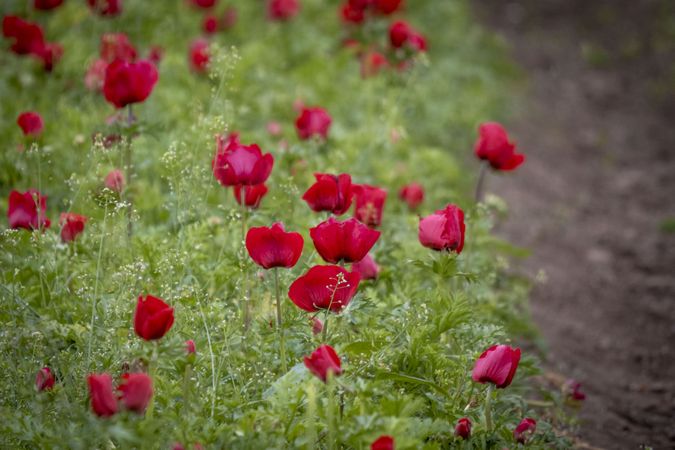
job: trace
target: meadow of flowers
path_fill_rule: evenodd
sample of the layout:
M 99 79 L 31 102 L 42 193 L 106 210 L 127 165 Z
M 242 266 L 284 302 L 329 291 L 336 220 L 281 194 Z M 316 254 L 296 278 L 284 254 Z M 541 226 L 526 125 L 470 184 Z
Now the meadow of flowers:
M 0 179 L 6 219 L 1 236 L 0 442 L 4 448 L 308 448 L 400 449 L 481 448 L 566 448 L 570 442 L 561 436 L 564 402 L 583 399 L 578 387 L 563 394 L 541 390 L 530 379 L 539 373 L 535 356 L 515 343 L 534 338 L 526 307 L 528 282 L 510 272 L 508 260 L 524 253 L 490 234 L 506 208 L 496 197 L 484 197 L 481 186 L 489 176 L 515 176 L 525 157 L 495 118 L 503 115 L 512 70 L 496 42 L 473 23 L 465 1 L 321 0 L 180 1 L 104 0 L 7 0 L 1 6 L 3 33 L 0 76 L 2 153 Z

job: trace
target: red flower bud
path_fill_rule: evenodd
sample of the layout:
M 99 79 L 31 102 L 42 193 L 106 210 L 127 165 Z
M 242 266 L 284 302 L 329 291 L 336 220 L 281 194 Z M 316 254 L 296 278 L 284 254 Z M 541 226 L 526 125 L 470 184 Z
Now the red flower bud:
M 31 111 L 20 113 L 17 119 L 17 123 L 22 130 L 25 136 L 37 137 L 42 133 L 44 126 L 42 118 L 39 113 Z
M 379 276 L 380 268 L 369 253 L 360 261 L 356 262 L 351 265 L 351 270 L 359 274 L 362 280 L 375 279 Z
M 120 194 L 124 188 L 125 184 L 125 179 L 123 173 L 118 169 L 114 169 L 108 173 L 108 174 L 105 178 L 104 183 L 106 187 Z
M 219 26 L 218 19 L 212 15 L 208 15 L 203 18 L 202 24 L 202 30 L 207 34 L 215 34 L 218 30 L 218 24 Z
M 112 384 L 112 377 L 106 373 L 101 374 L 90 374 L 87 379 L 88 383 L 92 410 L 100 417 L 109 417 L 115 414 L 118 410 L 117 401 L 114 394 Z
M 498 388 L 505 388 L 510 385 L 515 374 L 521 357 L 521 352 L 519 348 L 514 349 L 506 345 L 494 345 L 481 354 L 475 363 L 472 373 L 472 377 L 473 381 L 483 384 L 488 382 L 494 384 Z
M 575 380 L 568 380 L 562 387 L 563 392 L 569 400 L 575 401 L 579 402 L 585 400 L 586 396 L 581 390 L 581 383 Z
M 290 268 L 295 266 L 302 252 L 304 240 L 300 234 L 295 232 L 286 232 L 282 223 L 276 223 L 269 227 L 254 227 L 249 230 L 247 234 L 245 243 L 247 251 L 255 263 L 266 269 L 278 267 Z
M 300 9 L 300 4 L 298 0 L 268 0 L 267 5 L 267 15 L 269 20 L 276 21 L 287 21 L 297 15 Z
M 9 227 L 15 229 L 22 228 L 30 230 L 49 227 L 51 223 L 45 216 L 47 197 L 41 195 L 38 191 L 30 190 L 23 193 L 13 190 L 10 193 L 9 199 L 8 216 Z
M 386 68 L 389 64 L 386 56 L 379 52 L 375 51 L 367 51 L 361 58 L 361 76 L 365 78 L 377 75 L 382 69 Z
M 515 152 L 515 144 L 510 141 L 507 132 L 500 124 L 492 122 L 480 124 L 479 131 L 479 137 L 475 145 L 475 154 L 479 159 L 488 161 L 494 170 L 508 171 L 513 170 L 522 164 L 525 160 L 525 156 Z
M 307 140 L 314 136 L 317 136 L 326 139 L 332 122 L 332 119 L 325 109 L 318 107 L 303 107 L 299 115 L 296 120 L 295 124 L 298 135 L 301 140 Z
M 185 342 L 186 352 L 189 355 L 195 355 L 196 353 L 196 349 L 195 344 L 193 340 L 188 340 Z
M 324 326 L 322 321 L 316 317 L 311 318 L 312 328 L 312 332 L 315 336 L 316 335 L 320 334 L 323 330 L 323 326 Z
M 372 443 L 370 447 L 371 450 L 394 450 L 395 446 L 394 447 L 395 442 L 392 436 L 386 435 L 381 436 Z
M 424 246 L 439 251 L 444 250 L 453 251 L 460 255 L 464 245 L 465 232 L 464 215 L 463 211 L 455 205 L 449 204 L 442 210 L 438 210 L 433 214 L 421 219 L 419 223 L 419 229 L 418 234 L 420 243 Z
M 36 389 L 40 392 L 47 390 L 51 390 L 55 383 L 55 379 L 53 373 L 49 367 L 44 367 L 37 372 L 35 383 Z
M 310 230 L 310 235 L 317 251 L 325 261 L 335 264 L 343 260 L 348 263 L 361 261 L 367 254 L 379 238 L 380 232 L 369 228 L 363 224 L 352 218 L 341 222 L 331 217 Z
M 399 192 L 399 198 L 403 200 L 407 203 L 410 210 L 415 210 L 423 202 L 424 198 L 424 189 L 420 184 L 416 183 L 410 183 L 402 188 Z
M 308 357 L 304 357 L 304 361 L 305 365 L 312 373 L 325 382 L 327 381 L 328 373 L 331 372 L 335 376 L 339 376 L 342 372 L 341 363 L 339 358 L 334 349 L 330 346 L 324 344 L 319 347 Z
M 145 340 L 156 340 L 161 338 L 169 331 L 173 324 L 174 320 L 174 310 L 162 300 L 147 294 L 145 297 L 139 295 L 134 317 L 134 328 L 137 335 Z
M 316 182 L 304 193 L 302 199 L 305 200 L 312 210 L 316 212 L 328 211 L 336 215 L 344 214 L 349 208 L 352 202 L 352 189 L 351 176 L 347 174 L 334 175 L 328 174 L 315 173 Z
M 156 68 L 151 62 L 144 60 L 133 63 L 126 62 L 118 59 L 109 64 L 106 70 L 103 89 L 105 99 L 119 109 L 131 104 L 145 101 L 152 91 L 158 79 L 158 74 Z
M 352 191 L 356 200 L 356 204 L 354 213 L 354 217 L 361 222 L 371 227 L 376 227 L 380 226 L 382 218 L 383 210 L 387 195 L 387 191 L 378 187 L 364 184 L 352 186 Z
M 471 430 L 472 424 L 470 419 L 466 417 L 459 419 L 456 425 L 455 430 L 455 436 L 460 437 L 465 440 L 470 438 L 471 434 Z
M 257 209 L 260 205 L 262 198 L 267 194 L 268 190 L 267 186 L 264 183 L 262 184 L 248 186 L 236 185 L 233 190 L 234 197 L 238 204 L 242 205 L 242 195 L 243 197 L 244 205 L 252 209 Z
M 289 288 L 288 295 L 295 305 L 308 312 L 313 312 L 323 309 L 328 309 L 334 313 L 338 313 L 347 306 L 355 294 L 358 288 L 360 277 L 357 273 L 350 272 L 338 266 L 327 265 L 323 266 L 319 265 L 313 267 L 306 273 L 294 281 Z
M 63 242 L 72 242 L 79 234 L 83 232 L 88 218 L 84 216 L 72 213 L 62 213 L 60 217 L 59 223 L 61 227 L 61 237 Z
M 192 42 L 189 48 L 189 63 L 192 70 L 197 73 L 203 73 L 207 71 L 210 60 L 209 44 L 207 40 L 200 38 Z
M 153 395 L 152 379 L 147 374 L 143 373 L 126 373 L 122 375 L 122 382 L 118 388 L 121 400 L 126 409 L 140 414 L 144 413 Z
M 513 434 L 514 438 L 518 443 L 525 444 L 528 438 L 536 432 L 536 420 L 532 418 L 526 417 L 517 426 L 514 430 Z

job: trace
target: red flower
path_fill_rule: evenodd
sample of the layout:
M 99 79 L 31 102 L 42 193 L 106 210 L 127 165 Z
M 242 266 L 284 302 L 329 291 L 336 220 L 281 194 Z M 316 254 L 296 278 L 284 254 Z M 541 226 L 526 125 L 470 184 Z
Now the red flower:
M 152 91 L 158 79 L 158 73 L 155 67 L 151 62 L 144 60 L 133 63 L 126 62 L 118 59 L 109 64 L 106 70 L 103 89 L 105 99 L 118 108 L 122 108 L 130 104 L 137 103 L 145 101 Z
M 302 199 L 305 200 L 312 210 L 316 212 L 327 211 L 337 215 L 343 214 L 350 208 L 352 201 L 352 189 L 351 176 L 347 174 L 334 175 L 328 174 L 315 173 L 316 182 L 304 193 Z
M 385 55 L 379 52 L 375 51 L 369 51 L 362 55 L 361 62 L 361 76 L 365 78 L 377 75 L 380 71 L 388 66 L 388 61 Z
M 102 16 L 114 16 L 120 14 L 122 11 L 122 0 L 87 0 L 89 6 L 92 11 Z
M 440 251 L 444 250 L 453 251 L 460 255 L 464 245 L 465 232 L 464 215 L 463 211 L 455 205 L 448 204 L 445 209 L 436 211 L 435 213 L 421 219 L 419 223 L 419 240 L 422 245 L 429 248 Z
M 286 21 L 297 15 L 300 9 L 300 4 L 298 0 L 268 0 L 267 7 L 267 14 L 269 19 L 275 21 Z
M 312 334 L 317 335 L 321 333 L 323 329 L 323 323 L 319 318 L 315 317 L 314 316 L 311 320 L 312 326 Z
M 586 397 L 585 393 L 581 392 L 581 383 L 577 381 L 573 380 L 568 380 L 563 386 L 563 392 L 569 400 L 576 401 L 583 401 Z
M 398 21 L 391 24 L 389 31 L 390 42 L 393 48 L 401 48 L 408 44 L 410 48 L 416 51 L 426 51 L 427 47 L 426 39 L 405 21 Z
M 494 345 L 481 354 L 475 364 L 472 374 L 473 381 L 483 384 L 489 382 L 495 384 L 497 388 L 505 388 L 510 385 L 514 376 L 520 360 L 521 354 L 520 349 L 514 349 L 506 345 Z
M 339 376 L 342 372 L 341 363 L 340 359 L 332 347 L 324 344 L 320 346 L 308 357 L 304 357 L 304 362 L 309 371 L 326 383 L 329 371 L 334 376 Z
M 221 139 L 219 142 L 219 148 L 215 158 L 212 162 L 214 175 L 219 182 L 224 186 L 247 185 L 256 185 L 263 184 L 269 176 L 272 170 L 274 162 L 273 156 L 268 153 L 263 155 L 261 150 L 256 144 L 248 145 L 243 145 L 238 142 L 238 136 L 235 134 L 229 137 L 227 142 L 224 146 Z
M 354 5 L 349 1 L 340 7 L 340 15 L 343 22 L 348 23 L 358 24 L 362 23 L 365 19 L 365 9 Z
M 382 14 L 387 15 L 391 14 L 395 12 L 400 8 L 401 8 L 403 4 L 403 0 L 374 0 L 373 5 L 376 11 Z
M 387 195 L 387 191 L 378 187 L 364 184 L 360 185 L 353 185 L 352 190 L 356 199 L 356 203 L 354 217 L 358 220 L 371 227 L 378 227 L 381 223 L 383 210 Z
M 291 268 L 296 264 L 303 250 L 304 240 L 300 234 L 295 232 L 286 232 L 282 223 L 275 223 L 270 227 L 253 227 L 247 232 L 245 243 L 248 253 L 255 263 L 266 269 L 281 267 Z
M 331 217 L 310 230 L 310 235 L 317 251 L 325 261 L 336 264 L 342 260 L 347 263 L 357 262 L 362 260 L 368 253 L 380 236 L 380 232 L 369 228 L 365 225 L 352 218 L 341 222 Z
M 424 198 L 424 189 L 420 184 L 416 183 L 410 183 L 402 188 L 399 192 L 399 198 L 405 201 L 408 205 L 409 209 L 414 210 L 423 202 Z
M 44 50 L 45 44 L 44 34 L 42 29 L 39 25 L 25 21 L 17 16 L 4 16 L 2 22 L 3 36 L 14 39 L 11 50 L 18 55 L 27 55 L 29 54 L 38 55 Z
M 93 61 L 87 70 L 84 81 L 86 86 L 89 90 L 96 91 L 101 91 L 103 88 L 105 77 L 105 73 L 109 63 L 102 59 L 98 59 Z
M 189 355 L 195 355 L 196 353 L 196 349 L 195 344 L 193 340 L 187 340 L 185 343 L 186 353 Z
M 350 272 L 338 266 L 327 265 L 323 266 L 319 265 L 313 267 L 305 274 L 297 279 L 291 284 L 288 294 L 290 299 L 300 308 L 309 312 L 313 312 L 323 309 L 328 309 L 336 314 L 348 305 L 358 288 L 360 277 L 357 273 Z
M 162 47 L 158 46 L 152 46 L 150 49 L 148 56 L 148 60 L 152 62 L 156 67 L 160 63 L 163 57 L 163 52 L 164 54 Z
M 120 398 L 126 409 L 140 414 L 144 413 L 153 395 L 152 379 L 146 373 L 126 373 L 122 375 L 122 383 L 117 387 L 120 394 Z
M 216 0 L 189 0 L 189 3 L 196 7 L 204 9 L 209 9 L 216 5 Z
M 351 265 L 351 270 L 359 274 L 362 280 L 377 279 L 380 271 L 380 267 L 376 263 L 370 254 L 368 254 L 360 261 L 356 262 Z
M 247 186 L 235 185 L 233 192 L 236 202 L 241 205 L 242 201 L 242 188 L 243 190 L 243 198 L 245 206 L 254 209 L 258 208 L 263 197 L 267 194 L 268 190 L 267 186 L 264 183 L 262 184 Z
M 480 125 L 479 130 L 479 137 L 475 145 L 475 153 L 478 158 L 489 162 L 493 169 L 505 171 L 513 170 L 522 164 L 525 160 L 525 156 L 515 152 L 515 144 L 510 141 L 507 132 L 500 124 L 492 122 L 488 122 Z
M 101 374 L 90 374 L 87 379 L 88 383 L 91 402 L 91 406 L 95 414 L 101 417 L 109 417 L 115 414 L 118 408 L 112 385 L 112 377 L 106 373 Z
M 37 372 L 35 383 L 36 389 L 40 392 L 47 390 L 51 390 L 55 383 L 55 378 L 52 371 L 49 367 L 44 367 Z
M 48 72 L 52 71 L 55 64 L 61 57 L 63 53 L 63 49 L 62 46 L 56 43 L 46 43 L 40 52 L 35 55 L 42 61 L 44 69 Z
M 218 24 L 219 26 L 218 19 L 212 15 L 208 15 L 203 18 L 202 24 L 202 30 L 207 34 L 215 34 L 218 30 Z
M 173 324 L 174 320 L 174 310 L 162 300 L 147 294 L 145 297 L 139 295 L 134 317 L 134 328 L 137 335 L 145 340 L 156 340 L 161 338 L 169 331 Z
M 387 435 L 381 436 L 372 443 L 370 447 L 371 450 L 394 450 L 394 437 Z
M 34 0 L 34 8 L 38 10 L 49 10 L 54 9 L 62 5 L 63 1 L 64 0 Z
M 325 109 L 318 107 L 306 108 L 308 107 L 303 107 L 295 123 L 298 135 L 301 140 L 305 140 L 309 139 L 313 136 L 319 136 L 326 140 L 332 121 L 331 117 Z
M 514 438 L 518 443 L 525 444 L 529 436 L 533 435 L 536 431 L 536 420 L 532 418 L 526 417 L 517 426 L 514 430 L 513 434 Z
M 47 196 L 42 196 L 37 190 L 29 190 L 23 193 L 13 190 L 9 194 L 8 217 L 9 227 L 15 229 L 22 228 L 30 230 L 49 227 L 51 223 L 45 216 Z
M 189 58 L 190 68 L 197 73 L 203 73 L 207 70 L 210 61 L 209 44 L 207 40 L 200 38 L 192 42 L 189 49 Z
M 120 59 L 127 62 L 133 62 L 137 56 L 136 50 L 131 43 L 127 35 L 123 33 L 106 33 L 101 36 L 100 49 L 100 55 L 102 59 L 109 63 L 116 59 Z
M 106 187 L 117 193 L 121 193 L 124 188 L 125 184 L 125 179 L 123 173 L 119 169 L 115 169 L 110 171 L 106 177 L 104 183 Z
M 39 113 L 31 111 L 20 113 L 17 119 L 17 123 L 22 130 L 25 136 L 30 136 L 34 137 L 38 136 L 42 133 L 44 126 L 42 118 Z
M 459 419 L 456 425 L 455 430 L 455 436 L 460 437 L 465 440 L 470 438 L 471 434 L 471 430 L 472 424 L 470 419 L 466 417 Z
M 61 227 L 61 237 L 63 242 L 69 242 L 74 240 L 78 235 L 84 231 L 85 223 L 87 222 L 88 218 L 84 216 L 72 213 L 62 213 L 60 217 L 59 223 Z

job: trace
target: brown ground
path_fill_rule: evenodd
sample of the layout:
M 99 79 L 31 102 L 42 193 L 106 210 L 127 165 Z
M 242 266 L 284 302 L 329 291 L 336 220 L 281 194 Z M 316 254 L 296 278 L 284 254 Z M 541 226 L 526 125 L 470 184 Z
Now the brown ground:
M 510 240 L 535 251 L 525 267 L 532 275 L 543 269 L 549 280 L 536 286 L 532 296 L 532 312 L 549 346 L 549 368 L 582 381 L 588 397 L 580 413 L 582 439 L 595 446 L 610 449 L 636 449 L 645 444 L 656 449 L 675 448 L 675 234 L 672 230 L 675 212 L 675 2 L 640 0 L 480 0 L 475 3 L 476 14 L 505 38 L 530 82 L 520 111 L 508 126 L 529 160 L 512 175 L 488 178 L 487 191 L 501 195 L 510 205 L 510 217 L 501 230 Z

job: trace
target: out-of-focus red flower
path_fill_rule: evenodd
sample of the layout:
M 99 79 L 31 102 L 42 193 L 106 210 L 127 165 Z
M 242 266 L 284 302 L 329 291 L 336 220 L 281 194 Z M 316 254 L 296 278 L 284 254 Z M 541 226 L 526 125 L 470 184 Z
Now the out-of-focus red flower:
M 209 42 L 201 37 L 193 41 L 189 48 L 189 58 L 190 67 L 194 72 L 203 73 L 207 70 L 210 61 Z
M 271 172 L 274 164 L 274 159 L 272 155 L 268 153 L 263 155 L 261 149 L 255 144 L 247 145 L 243 145 L 238 142 L 236 134 L 234 138 L 229 138 L 226 144 L 218 143 L 218 151 L 212 163 L 215 178 L 224 186 L 249 185 L 257 185 L 265 183 Z
M 130 41 L 127 35 L 123 33 L 106 33 L 101 36 L 100 49 L 100 55 L 103 60 L 109 63 L 116 59 L 120 59 L 127 62 L 133 62 L 137 56 L 136 50 Z
M 42 367 L 38 372 L 36 376 L 35 385 L 38 392 L 52 389 L 55 383 L 55 379 L 54 375 L 52 371 L 49 367 Z
M 300 257 L 303 249 L 304 240 L 300 234 L 295 232 L 286 232 L 282 223 L 275 223 L 270 227 L 253 227 L 247 232 L 245 243 L 247 251 L 254 262 L 265 269 L 269 269 L 279 267 L 291 268 L 295 265 Z
M 92 11 L 97 14 L 101 16 L 110 16 L 108 17 L 119 15 L 122 11 L 122 0 L 87 0 L 89 6 Z
M 51 10 L 56 8 L 62 5 L 63 4 L 63 0 L 34 0 L 33 5 L 34 3 L 34 8 L 38 10 Z
M 372 256 L 368 254 L 360 261 L 353 263 L 350 270 L 359 274 L 362 280 L 377 279 L 380 271 L 380 268 L 374 260 Z
M 23 193 L 13 190 L 9 194 L 8 216 L 8 220 L 10 228 L 17 229 L 21 228 L 31 230 L 49 227 L 51 223 L 45 214 L 47 197 L 42 195 L 36 190 L 29 190 Z
M 351 176 L 347 174 L 334 175 L 330 174 L 314 173 L 316 182 L 304 193 L 302 199 L 305 200 L 312 210 L 316 212 L 321 212 L 326 211 L 338 215 L 344 214 L 350 207 L 352 203 L 352 189 Z
M 403 0 L 375 0 L 372 2 L 374 8 L 377 12 L 381 14 L 388 15 L 392 14 L 402 8 L 403 4 Z
M 16 16 L 4 16 L 2 23 L 3 36 L 14 40 L 10 50 L 19 55 L 27 55 L 29 54 L 38 55 L 44 50 L 45 44 L 44 34 L 42 29 L 39 25 L 24 20 Z
M 513 435 L 515 441 L 521 444 L 525 444 L 529 437 L 535 433 L 537 424 L 536 420 L 532 418 L 526 417 L 520 422 L 514 430 Z
M 370 228 L 353 218 L 340 222 L 331 217 L 310 230 L 310 235 L 317 251 L 324 260 L 330 263 L 336 264 L 341 261 L 348 263 L 361 261 L 369 252 L 380 236 L 380 232 Z
M 272 136 L 278 136 L 282 134 L 282 128 L 280 123 L 275 121 L 271 121 L 267 123 L 266 128 L 267 132 Z
M 459 419 L 455 427 L 455 436 L 460 437 L 465 440 L 470 438 L 471 432 L 472 423 L 470 419 L 466 417 Z
M 327 309 L 338 314 L 343 308 L 347 306 L 357 291 L 360 278 L 359 273 L 350 272 L 338 266 L 330 265 L 323 266 L 319 265 L 311 268 L 308 272 L 297 279 L 290 286 L 288 295 L 295 305 L 308 312 L 313 312 L 323 309 Z
M 225 9 L 220 24 L 223 30 L 228 30 L 235 26 L 238 18 L 238 13 L 235 7 L 230 6 Z
M 88 218 L 84 216 L 72 213 L 62 213 L 60 217 L 59 223 L 61 227 L 61 238 L 63 242 L 72 242 L 79 234 L 83 232 Z
M 349 1 L 340 7 L 340 16 L 343 22 L 348 23 L 354 24 L 358 24 L 362 23 L 365 19 L 365 8 L 360 8 L 354 5 Z
M 42 50 L 35 55 L 42 61 L 44 70 L 51 73 L 55 64 L 59 61 L 63 54 L 63 47 L 57 43 L 46 43 Z
M 323 323 L 318 317 L 314 317 L 311 319 L 312 327 L 312 334 L 317 335 L 321 333 L 323 329 Z
M 22 130 L 25 136 L 38 137 L 42 132 L 44 127 L 43 120 L 39 113 L 31 111 L 20 113 L 17 119 L 17 123 Z
M 86 74 L 84 79 L 85 85 L 89 90 L 96 91 L 101 91 L 104 85 L 105 75 L 108 64 L 105 60 L 101 59 L 97 59 L 92 62 L 87 70 Z
M 455 252 L 460 255 L 464 245 L 465 232 L 464 215 L 463 211 L 455 205 L 449 204 L 442 210 L 438 210 L 434 213 L 421 219 L 419 223 L 419 228 L 418 235 L 420 243 L 424 246 L 439 251 L 446 250 Z
M 203 18 L 202 24 L 202 30 L 207 34 L 213 34 L 218 31 L 219 23 L 217 18 L 213 15 L 208 15 Z
M 89 388 L 91 407 L 95 414 L 100 417 L 109 417 L 115 414 L 118 409 L 117 401 L 113 392 L 112 377 L 106 373 L 101 374 L 90 374 L 87 379 Z
M 103 91 L 106 100 L 118 108 L 122 108 L 130 104 L 137 103 L 145 101 L 152 91 L 158 79 L 158 73 L 154 65 L 150 62 L 145 60 L 141 60 L 135 63 L 126 62 L 118 59 L 109 64 L 106 70 L 104 82 Z
M 237 203 L 241 205 L 243 199 L 244 205 L 252 209 L 256 209 L 259 207 L 263 197 L 267 194 L 268 190 L 267 186 L 264 183 L 262 184 L 248 186 L 236 185 L 233 190 L 234 197 Z
M 125 184 L 125 179 L 123 173 L 118 169 L 114 169 L 108 173 L 105 178 L 104 183 L 106 187 L 117 193 L 121 193 L 124 188 Z
M 126 373 L 122 375 L 122 381 L 118 388 L 120 395 L 120 400 L 126 409 L 140 414 L 144 413 L 153 395 L 152 379 L 146 373 Z
M 332 119 L 326 110 L 320 107 L 303 107 L 295 123 L 298 135 L 301 140 L 307 140 L 314 136 L 317 136 L 326 139 L 332 122 Z
M 297 15 L 300 9 L 300 4 L 298 0 L 268 0 L 267 5 L 267 14 L 269 19 L 275 21 L 286 21 Z
M 185 342 L 186 353 L 189 355 L 193 355 L 196 354 L 196 347 L 194 341 L 190 339 Z
M 399 192 L 399 198 L 406 202 L 410 210 L 415 210 L 423 202 L 424 198 L 424 190 L 422 186 L 418 183 L 411 183 L 401 188 Z
M 575 380 L 570 380 L 566 381 L 562 388 L 564 395 L 570 400 L 579 402 L 585 400 L 586 394 L 581 391 L 581 383 Z
M 326 382 L 330 372 L 334 376 L 338 376 L 342 374 L 341 361 L 334 349 L 330 346 L 325 344 L 320 346 L 308 357 L 304 357 L 304 361 L 305 365 L 310 371 L 324 382 Z
M 395 442 L 393 437 L 388 435 L 383 435 L 378 438 L 371 444 L 370 449 L 373 450 L 394 450 L 395 446 Z
M 427 47 L 426 39 L 411 26 L 406 22 L 401 20 L 395 22 L 390 26 L 389 33 L 390 42 L 393 48 L 401 48 L 408 44 L 410 48 L 416 51 L 426 51 Z
M 363 54 L 361 58 L 361 76 L 365 78 L 377 75 L 380 71 L 388 67 L 389 63 L 385 55 L 377 51 L 372 50 Z
M 156 67 L 160 63 L 163 57 L 163 53 L 164 53 L 163 49 L 159 46 L 156 45 L 151 47 L 148 56 L 148 60 L 152 62 Z
M 352 185 L 352 191 L 356 201 L 354 217 L 361 222 L 371 227 L 377 227 L 381 225 L 383 210 L 387 195 L 387 191 L 378 187 L 365 184 L 357 185 Z
M 195 7 L 205 9 L 209 9 L 214 7 L 217 1 L 218 0 L 188 0 L 188 3 Z
M 507 132 L 499 123 L 489 122 L 479 125 L 479 137 L 475 145 L 475 154 L 480 159 L 488 161 L 492 168 L 496 170 L 507 171 L 513 170 L 522 164 L 525 160 L 525 156 L 515 152 L 515 144 L 510 141 Z
M 174 322 L 174 310 L 162 300 L 150 295 L 139 296 L 134 316 L 134 328 L 137 335 L 145 340 L 156 340 L 162 338 L 170 329 Z
M 492 383 L 498 388 L 505 388 L 510 385 L 515 374 L 521 357 L 521 352 L 519 348 L 515 349 L 507 345 L 494 345 L 481 354 L 475 363 L 472 373 L 472 377 L 473 381 L 483 384 L 488 383 Z

